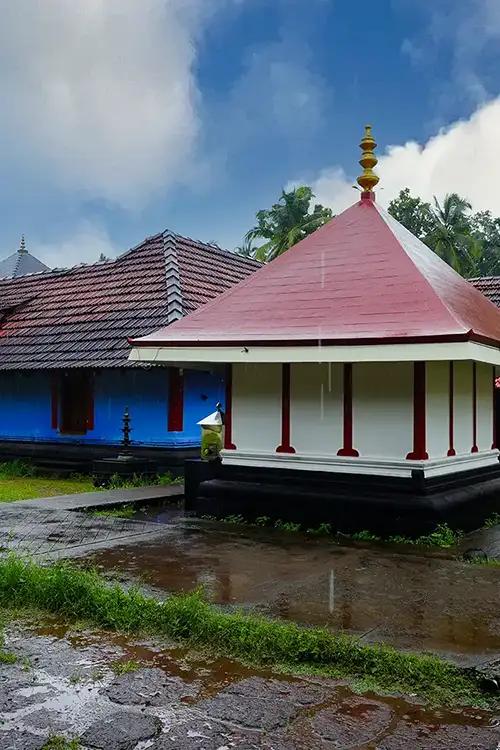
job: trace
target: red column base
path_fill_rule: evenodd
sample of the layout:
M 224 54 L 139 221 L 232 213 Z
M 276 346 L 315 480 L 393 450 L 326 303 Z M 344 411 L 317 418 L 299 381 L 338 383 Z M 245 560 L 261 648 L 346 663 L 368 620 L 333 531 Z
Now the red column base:
M 429 456 L 427 452 L 423 452 L 419 453 L 412 451 L 406 455 L 406 459 L 409 460 L 426 460 L 430 457 Z
M 282 453 L 295 454 L 296 452 L 294 448 L 292 446 L 288 445 L 281 445 L 276 448 L 276 453 Z
M 447 455 L 449 457 L 457 456 L 456 455 L 456 453 L 455 449 L 452 448 L 448 450 Z
M 359 452 L 353 448 L 342 448 L 337 452 L 337 456 L 355 457 L 359 457 Z

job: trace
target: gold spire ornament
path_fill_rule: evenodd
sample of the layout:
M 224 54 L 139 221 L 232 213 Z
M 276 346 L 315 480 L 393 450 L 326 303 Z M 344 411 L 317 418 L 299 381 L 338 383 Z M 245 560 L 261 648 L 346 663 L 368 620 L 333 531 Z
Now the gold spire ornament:
M 358 177 L 357 181 L 364 193 L 372 193 L 374 188 L 379 181 L 379 177 L 373 172 L 373 168 L 377 165 L 378 160 L 374 152 L 377 145 L 371 131 L 371 125 L 366 125 L 364 135 L 360 145 L 362 152 L 362 156 L 359 162 L 363 169 L 363 173 Z

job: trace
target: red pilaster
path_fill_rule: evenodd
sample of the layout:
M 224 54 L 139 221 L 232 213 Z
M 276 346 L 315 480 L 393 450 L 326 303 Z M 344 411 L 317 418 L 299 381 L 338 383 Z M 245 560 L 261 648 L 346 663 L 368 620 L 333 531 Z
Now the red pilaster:
M 449 363 L 449 448 L 447 455 L 451 457 L 456 455 L 456 451 L 454 448 L 454 364 L 452 360 Z
M 290 417 L 290 383 L 291 367 L 288 362 L 282 365 L 282 397 L 281 420 L 281 444 L 277 447 L 276 452 L 281 453 L 295 453 L 295 449 L 291 445 L 290 440 L 291 436 Z
M 59 425 L 59 388 L 60 380 L 58 375 L 53 375 L 51 383 L 51 425 L 52 429 L 58 429 Z
M 353 396 L 352 381 L 352 363 L 344 363 L 343 374 L 343 448 L 338 451 L 337 455 L 355 457 L 359 456 L 359 452 L 353 448 L 353 419 L 352 400 Z
M 227 450 L 235 450 L 236 446 L 232 441 L 232 381 L 233 369 L 231 364 L 227 364 L 225 370 L 225 402 L 224 425 L 224 448 Z
M 472 362 L 472 383 L 473 409 L 472 420 L 473 444 L 471 449 L 471 453 L 478 453 L 477 438 L 477 367 L 476 362 Z
M 86 427 L 88 431 L 94 430 L 95 426 L 95 419 L 94 396 L 94 374 L 92 371 L 89 375 L 87 382 L 87 412 Z
M 497 410 L 496 389 L 495 384 L 496 378 L 495 365 L 492 368 L 492 421 L 493 419 L 492 430 L 493 440 L 492 445 L 492 449 L 497 449 Z
M 414 388 L 413 421 L 414 425 L 413 430 L 413 451 L 407 454 L 406 458 L 410 460 L 424 460 L 429 458 L 428 454 L 426 450 L 426 362 L 414 362 Z
M 170 368 L 169 373 L 168 406 L 168 432 L 179 432 L 183 430 L 184 402 L 184 380 L 182 371 L 178 368 Z

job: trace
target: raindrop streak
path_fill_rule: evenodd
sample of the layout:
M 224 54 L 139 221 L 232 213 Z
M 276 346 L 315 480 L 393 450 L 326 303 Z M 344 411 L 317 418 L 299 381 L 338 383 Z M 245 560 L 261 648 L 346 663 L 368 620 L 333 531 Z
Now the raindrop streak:
M 331 615 L 334 612 L 335 606 L 335 577 L 334 570 L 332 569 L 330 570 L 329 589 L 329 611 Z

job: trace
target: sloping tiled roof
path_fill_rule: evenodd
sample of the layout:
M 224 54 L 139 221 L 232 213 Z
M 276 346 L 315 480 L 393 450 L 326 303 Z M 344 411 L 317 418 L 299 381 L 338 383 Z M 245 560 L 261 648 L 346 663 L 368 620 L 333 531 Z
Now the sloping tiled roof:
M 164 329 L 133 343 L 139 346 L 172 345 L 275 343 L 367 343 L 475 340 L 498 344 L 500 340 L 500 312 L 471 284 L 465 280 L 370 198 L 363 198 L 354 205 L 206 307 Z
M 470 282 L 490 300 L 494 304 L 498 307 L 500 307 L 500 276 L 492 276 L 490 277 L 479 277 L 470 279 Z
M 0 281 L 0 369 L 35 369 L 81 367 L 115 367 L 130 366 L 127 360 L 129 352 L 128 336 L 143 336 L 189 312 L 232 286 L 261 266 L 256 261 L 246 259 L 212 245 L 208 245 L 168 232 L 153 236 L 115 260 L 51 271 Z
M 0 262 L 0 278 L 15 277 L 23 276 L 27 274 L 36 273 L 51 269 L 27 251 L 21 252 L 17 251 Z

